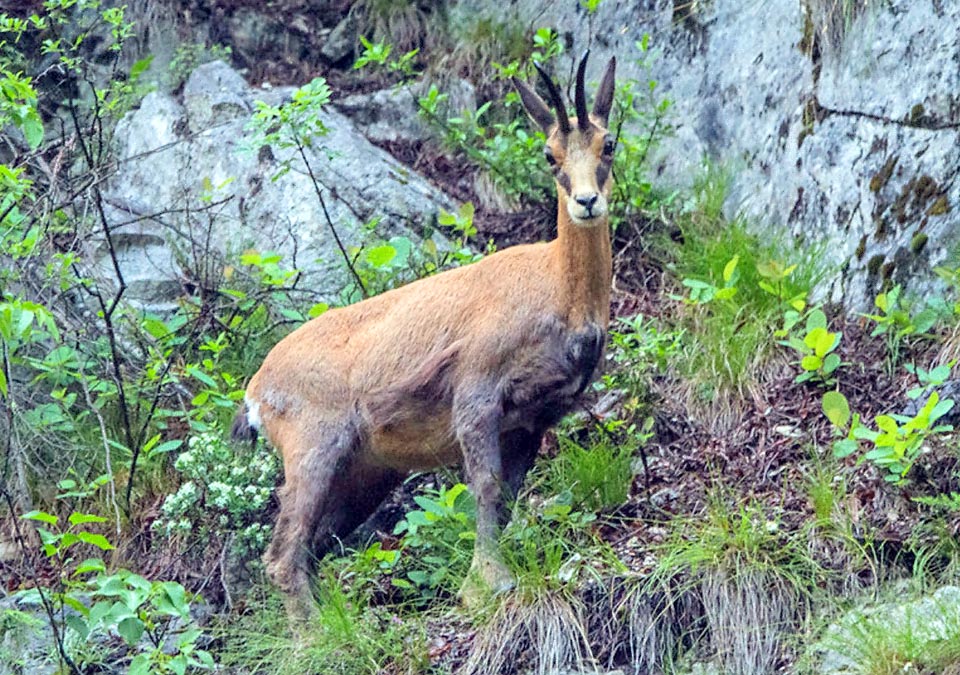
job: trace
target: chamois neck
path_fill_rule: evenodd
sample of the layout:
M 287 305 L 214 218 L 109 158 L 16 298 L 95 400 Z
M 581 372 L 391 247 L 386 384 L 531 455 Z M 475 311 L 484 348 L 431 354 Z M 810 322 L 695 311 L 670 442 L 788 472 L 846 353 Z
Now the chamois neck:
M 612 273 L 612 255 L 608 216 L 599 217 L 594 225 L 587 227 L 578 226 L 572 222 L 567 210 L 567 198 L 563 190 L 559 190 L 558 209 L 557 238 L 553 243 L 560 278 L 559 283 L 564 309 L 571 324 L 576 325 L 591 322 L 606 328 L 609 321 L 610 290 Z

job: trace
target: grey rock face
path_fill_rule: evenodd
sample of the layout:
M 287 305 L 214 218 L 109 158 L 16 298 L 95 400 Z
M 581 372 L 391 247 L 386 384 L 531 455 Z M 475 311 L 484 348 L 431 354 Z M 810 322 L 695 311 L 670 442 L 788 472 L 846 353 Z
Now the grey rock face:
M 368 139 L 376 142 L 409 141 L 424 141 L 435 135 L 430 128 L 418 115 L 418 98 L 429 91 L 429 85 L 423 80 L 408 86 L 383 89 L 370 93 L 350 95 L 334 102 L 334 107 L 349 117 Z M 466 110 L 476 110 L 476 93 L 474 87 L 467 81 L 458 78 L 442 90 L 448 97 L 445 103 L 438 111 L 439 115 L 450 116 L 459 114 Z
M 184 86 L 182 101 L 160 92 L 147 95 L 139 109 L 129 114 L 118 126 L 115 138 L 119 170 L 104 192 L 117 255 L 131 302 L 152 310 L 169 309 L 181 293 L 182 282 L 195 258 L 207 247 L 220 254 L 234 254 L 249 248 L 283 254 L 284 265 L 304 270 L 306 285 L 332 298 L 346 283 L 347 271 L 319 205 L 309 174 L 293 150 L 265 149 L 257 153 L 247 149 L 249 134 L 244 130 L 256 98 L 275 104 L 292 93 L 288 90 L 253 90 L 225 64 L 218 62 L 199 67 Z M 344 115 L 328 108 L 320 116 L 329 131 L 306 152 L 333 221 L 346 245 L 362 243 L 362 224 L 380 216 L 377 234 L 386 238 L 400 234 L 418 241 L 421 228 L 434 222 L 438 210 L 457 208 L 450 198 L 367 141 Z M 108 271 L 112 263 L 105 248 L 101 253 L 100 265 Z M 291 159 L 291 170 L 277 178 L 283 160 Z
M 577 58 L 588 45 L 593 50 L 587 78 L 597 82 L 609 56 L 618 56 L 618 79 L 657 80 L 658 91 L 672 99 L 675 134 L 664 143 L 650 165 L 656 182 L 689 186 L 705 159 L 725 164 L 734 177 L 725 207 L 730 215 L 741 212 L 753 218 L 767 237 L 788 236 L 803 250 L 811 250 L 828 268 L 828 278 L 820 294 L 858 310 L 870 307 L 885 278 L 906 285 L 908 290 L 923 295 L 934 287 L 932 268 L 952 258 L 955 265 L 960 241 L 960 99 L 960 3 L 899 0 L 871 4 L 866 13 L 853 17 L 829 17 L 807 9 L 811 5 L 837 9 L 844 3 L 805 1 L 745 3 L 735 0 L 688 3 L 648 0 L 603 1 L 592 18 L 576 3 L 556 4 L 542 0 L 516 6 L 523 19 L 556 27 L 572 44 L 563 59 Z M 655 53 L 650 73 L 636 65 L 642 54 L 634 44 L 649 32 Z M 472 12 L 495 12 L 502 6 L 489 0 L 467 0 Z M 570 72 L 570 62 L 562 62 L 557 71 Z M 828 30 L 842 33 L 832 40 L 824 36 Z

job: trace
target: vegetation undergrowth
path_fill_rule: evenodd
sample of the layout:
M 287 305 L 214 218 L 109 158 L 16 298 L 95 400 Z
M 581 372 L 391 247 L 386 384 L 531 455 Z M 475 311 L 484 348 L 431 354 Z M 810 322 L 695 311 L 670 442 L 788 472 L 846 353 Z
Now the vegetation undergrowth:
M 801 641 L 820 635 L 813 673 L 828 651 L 846 654 L 855 673 L 943 672 L 958 663 L 956 598 L 932 587 L 957 582 L 960 557 L 956 540 L 960 495 L 952 390 L 955 353 L 930 354 L 959 316 L 957 269 L 940 270 L 953 295 L 915 300 L 893 285 L 876 295 L 876 310 L 860 318 L 872 337 L 857 336 L 833 308 L 812 305 L 811 293 L 824 274 L 813 253 L 793 250 L 777 237 L 759 238 L 747 220 L 723 216 L 730 173 L 708 165 L 691 195 L 658 192 L 647 176 L 649 150 L 670 131 L 670 105 L 644 69 L 652 55 L 646 38 L 631 51 L 645 79 L 622 82 L 616 96 L 615 234 L 644 232 L 664 214 L 677 224 L 672 238 L 646 248 L 667 273 L 677 301 L 657 316 L 616 316 L 609 338 L 608 369 L 593 389 L 602 402 L 562 423 L 531 473 L 499 543 L 517 584 L 472 615 L 459 610 L 457 593 L 470 565 L 475 529 L 473 499 L 455 474 L 411 481 L 412 503 L 396 523 L 320 562 L 315 618 L 292 636 L 282 605 L 260 576 L 258 557 L 269 538 L 278 460 L 263 443 L 238 449 L 222 439 L 246 378 L 279 336 L 335 304 L 350 303 L 490 252 L 478 225 L 486 208 L 547 207 L 554 199 L 540 134 L 524 119 L 506 78 L 534 79 L 530 59 L 560 74 L 565 41 L 555 28 L 519 26 L 508 17 L 475 16 L 457 26 L 470 42 L 449 55 L 448 68 L 487 75 L 477 111 L 448 111 L 439 85 L 418 101 L 442 148 L 484 174 L 495 195 L 438 217 L 451 244 L 382 234 L 377 217 L 366 223 L 360 244 L 339 243 L 351 281 L 337 298 L 322 298 L 303 287 L 295 263 L 270 250 L 213 250 L 205 227 L 221 216 L 225 187 L 203 176 L 190 238 L 176 250 L 185 292 L 170 313 L 150 314 L 126 302 L 116 226 L 99 210 L 113 124 L 147 92 L 144 59 L 125 69 L 119 55 L 135 29 L 120 10 L 84 2 L 90 24 L 70 23 L 72 1 L 46 2 L 48 16 L 0 20 L 0 123 L 10 135 L 10 161 L 0 165 L 0 436 L 3 499 L 23 563 L 11 576 L 21 609 L 0 611 L 0 657 L 24 669 L 33 666 L 16 650 L 42 617 L 53 661 L 72 674 L 121 665 L 131 672 L 192 672 L 225 666 L 252 673 L 504 672 L 525 668 L 540 673 L 605 664 L 641 672 L 676 672 L 683 660 L 710 660 L 726 673 L 802 672 Z M 363 36 L 360 62 L 405 83 L 416 77 L 425 26 L 448 21 L 445 4 L 355 2 Z M 324 142 L 320 112 L 333 92 L 318 78 L 278 105 L 259 104 L 251 122 L 252 150 L 270 146 L 289 158 L 280 169 L 311 172 L 309 149 Z M 723 405 L 756 387 L 770 355 L 782 355 L 787 376 L 776 382 L 793 407 L 749 411 L 777 425 L 758 434 L 685 433 L 692 425 L 673 400 L 679 384 L 699 402 Z M 899 611 L 897 626 L 873 608 L 842 618 L 851 594 L 899 576 L 922 580 L 931 599 Z M 864 378 L 878 374 L 863 352 L 882 341 L 883 374 L 908 388 L 913 408 L 864 400 Z M 178 86 L 191 66 L 228 50 L 183 49 L 171 68 L 168 86 Z M 216 606 L 232 608 L 211 629 L 202 625 L 198 586 Z M 41 73 L 78 95 L 65 100 L 35 87 Z M 37 43 L 58 66 L 40 73 L 26 49 Z M 86 252 L 102 250 L 114 276 L 102 274 Z M 83 46 L 85 40 L 103 47 L 95 68 Z M 701 494 L 703 475 L 724 488 Z M 71 170 L 50 174 L 53 157 Z
M 680 319 L 685 335 L 683 354 L 678 363 L 681 374 L 694 385 L 696 398 L 708 402 L 728 397 L 732 393 L 741 395 L 755 385 L 761 368 L 774 350 L 773 334 L 782 327 L 786 312 L 804 312 L 811 292 L 825 272 L 817 263 L 814 251 L 801 252 L 790 247 L 786 239 L 760 238 L 752 232 L 747 221 L 740 217 L 728 220 L 722 210 L 731 176 L 725 169 L 708 165 L 694 187 L 694 200 L 677 218 L 678 235 L 663 245 L 668 266 L 680 280 L 684 293 L 677 297 L 687 306 Z

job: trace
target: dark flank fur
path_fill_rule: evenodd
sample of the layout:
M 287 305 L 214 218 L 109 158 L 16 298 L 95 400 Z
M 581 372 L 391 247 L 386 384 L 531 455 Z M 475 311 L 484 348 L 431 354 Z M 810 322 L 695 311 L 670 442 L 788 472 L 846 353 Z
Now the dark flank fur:
M 258 434 L 258 430 L 249 424 L 247 415 L 246 406 L 242 406 L 238 411 L 233 422 L 231 432 L 231 437 L 236 441 L 256 441 Z

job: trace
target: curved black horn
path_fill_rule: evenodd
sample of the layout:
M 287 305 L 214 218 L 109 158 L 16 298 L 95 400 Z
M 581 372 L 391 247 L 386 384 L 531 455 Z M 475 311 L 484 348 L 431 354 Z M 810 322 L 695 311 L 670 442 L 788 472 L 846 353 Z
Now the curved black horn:
M 554 82 L 538 63 L 534 63 L 535 68 L 543 79 L 547 87 L 550 99 L 557 113 L 557 120 L 560 131 L 565 134 L 569 134 L 571 128 L 568 116 L 559 90 Z
M 587 50 L 581 60 L 577 72 L 575 90 L 575 101 L 578 126 L 581 132 L 586 132 L 590 127 L 590 121 L 587 109 L 584 80 L 587 61 L 589 56 L 589 50 Z

